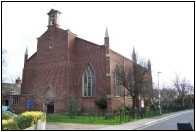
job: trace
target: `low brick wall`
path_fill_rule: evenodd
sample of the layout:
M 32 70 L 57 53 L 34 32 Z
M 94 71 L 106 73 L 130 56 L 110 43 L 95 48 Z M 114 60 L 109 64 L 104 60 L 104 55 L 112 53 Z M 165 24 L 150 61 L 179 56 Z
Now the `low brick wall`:
M 37 129 L 37 125 L 36 124 L 32 126 L 25 129 L 23 130 L 37 130 L 36 127 Z
M 43 123 L 41 120 L 38 120 L 36 124 L 32 126 L 25 129 L 23 130 L 46 130 L 46 119 Z

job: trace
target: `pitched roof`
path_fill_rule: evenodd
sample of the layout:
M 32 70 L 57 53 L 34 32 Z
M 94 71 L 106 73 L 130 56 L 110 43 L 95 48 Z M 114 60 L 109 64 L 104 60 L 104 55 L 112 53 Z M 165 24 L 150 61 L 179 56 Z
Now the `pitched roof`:
M 20 92 L 21 86 L 21 85 L 14 84 L 8 83 L 2 83 L 2 92 L 6 92 L 13 91 Z

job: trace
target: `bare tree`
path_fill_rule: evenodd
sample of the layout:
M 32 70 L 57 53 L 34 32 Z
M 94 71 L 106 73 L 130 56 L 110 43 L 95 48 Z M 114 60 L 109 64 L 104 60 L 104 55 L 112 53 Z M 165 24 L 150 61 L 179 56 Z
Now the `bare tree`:
M 184 78 L 180 80 L 180 75 L 176 74 L 176 76 L 174 80 L 172 80 L 172 81 L 174 85 L 174 87 L 177 91 L 180 98 L 181 96 L 182 100 L 182 104 L 184 107 L 184 101 L 185 95 L 187 95 L 189 91 L 190 86 L 191 86 L 189 81 L 184 77 Z
M 49 85 L 46 87 L 42 87 L 42 85 L 40 85 L 37 81 L 34 86 L 36 86 L 32 89 L 32 93 L 34 96 L 36 101 L 44 105 L 44 112 L 47 113 L 47 105 L 51 103 L 51 102 L 55 102 L 54 103 L 60 100 L 61 100 L 66 97 L 65 92 L 66 94 L 66 89 L 62 86 L 55 86 L 55 87 L 51 85 Z
M 143 96 L 145 96 L 144 100 L 145 98 L 145 106 L 148 106 L 146 107 L 150 106 L 158 101 L 158 89 L 154 87 L 156 86 L 151 86 L 154 88 L 149 88 L 144 91 L 146 92 L 142 92 Z
M 123 65 L 125 64 L 121 62 L 119 66 L 118 67 L 118 72 L 119 84 L 124 87 L 128 90 L 129 94 L 132 98 L 133 110 L 135 107 L 139 107 L 139 105 L 140 104 L 136 103 L 139 98 L 139 95 L 144 95 L 144 93 L 149 87 L 153 87 L 148 85 L 152 84 L 148 82 L 149 80 L 149 76 L 150 74 L 148 68 L 147 62 L 141 60 L 139 64 L 137 64 L 137 59 L 134 59 L 132 65 Z
M 170 104 L 168 103 L 174 100 L 176 96 L 176 92 L 175 89 L 170 88 L 170 87 L 165 84 L 163 84 L 161 91 L 160 89 L 161 98 L 162 106 L 165 105 L 165 106 L 169 106 Z
M 190 84 L 188 88 L 188 95 L 194 95 L 194 88 L 192 84 Z
M 7 56 L 7 50 L 6 49 L 2 49 L 2 82 L 6 82 L 7 81 L 6 76 L 7 62 L 6 60 Z

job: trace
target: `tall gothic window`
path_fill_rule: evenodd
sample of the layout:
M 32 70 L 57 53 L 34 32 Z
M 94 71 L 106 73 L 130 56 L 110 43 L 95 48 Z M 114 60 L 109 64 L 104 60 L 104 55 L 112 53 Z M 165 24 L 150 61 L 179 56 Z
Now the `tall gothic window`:
M 88 63 L 88 64 L 83 74 L 82 83 L 83 81 L 83 95 L 84 97 L 95 96 L 95 74 L 92 66 Z
M 131 97 L 131 93 L 130 90 L 132 86 L 132 84 L 131 86 L 132 80 L 131 71 L 129 69 L 128 76 L 128 87 L 129 91 L 128 92 L 128 96 Z
M 114 89 L 115 92 L 115 94 L 114 92 L 115 96 L 120 96 L 120 91 L 119 78 L 119 71 L 117 66 L 116 65 L 115 72 L 114 80 L 115 82 L 114 83 L 115 87 L 114 85 L 115 91 Z

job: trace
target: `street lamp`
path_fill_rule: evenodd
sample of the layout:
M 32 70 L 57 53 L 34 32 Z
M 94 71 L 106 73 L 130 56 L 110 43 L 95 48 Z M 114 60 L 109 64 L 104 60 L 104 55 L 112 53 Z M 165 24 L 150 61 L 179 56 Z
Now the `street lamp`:
M 160 99 L 160 95 L 159 82 L 159 73 L 160 73 L 162 72 L 158 72 L 158 83 L 159 95 L 159 104 L 160 114 L 161 116 L 161 110 Z

